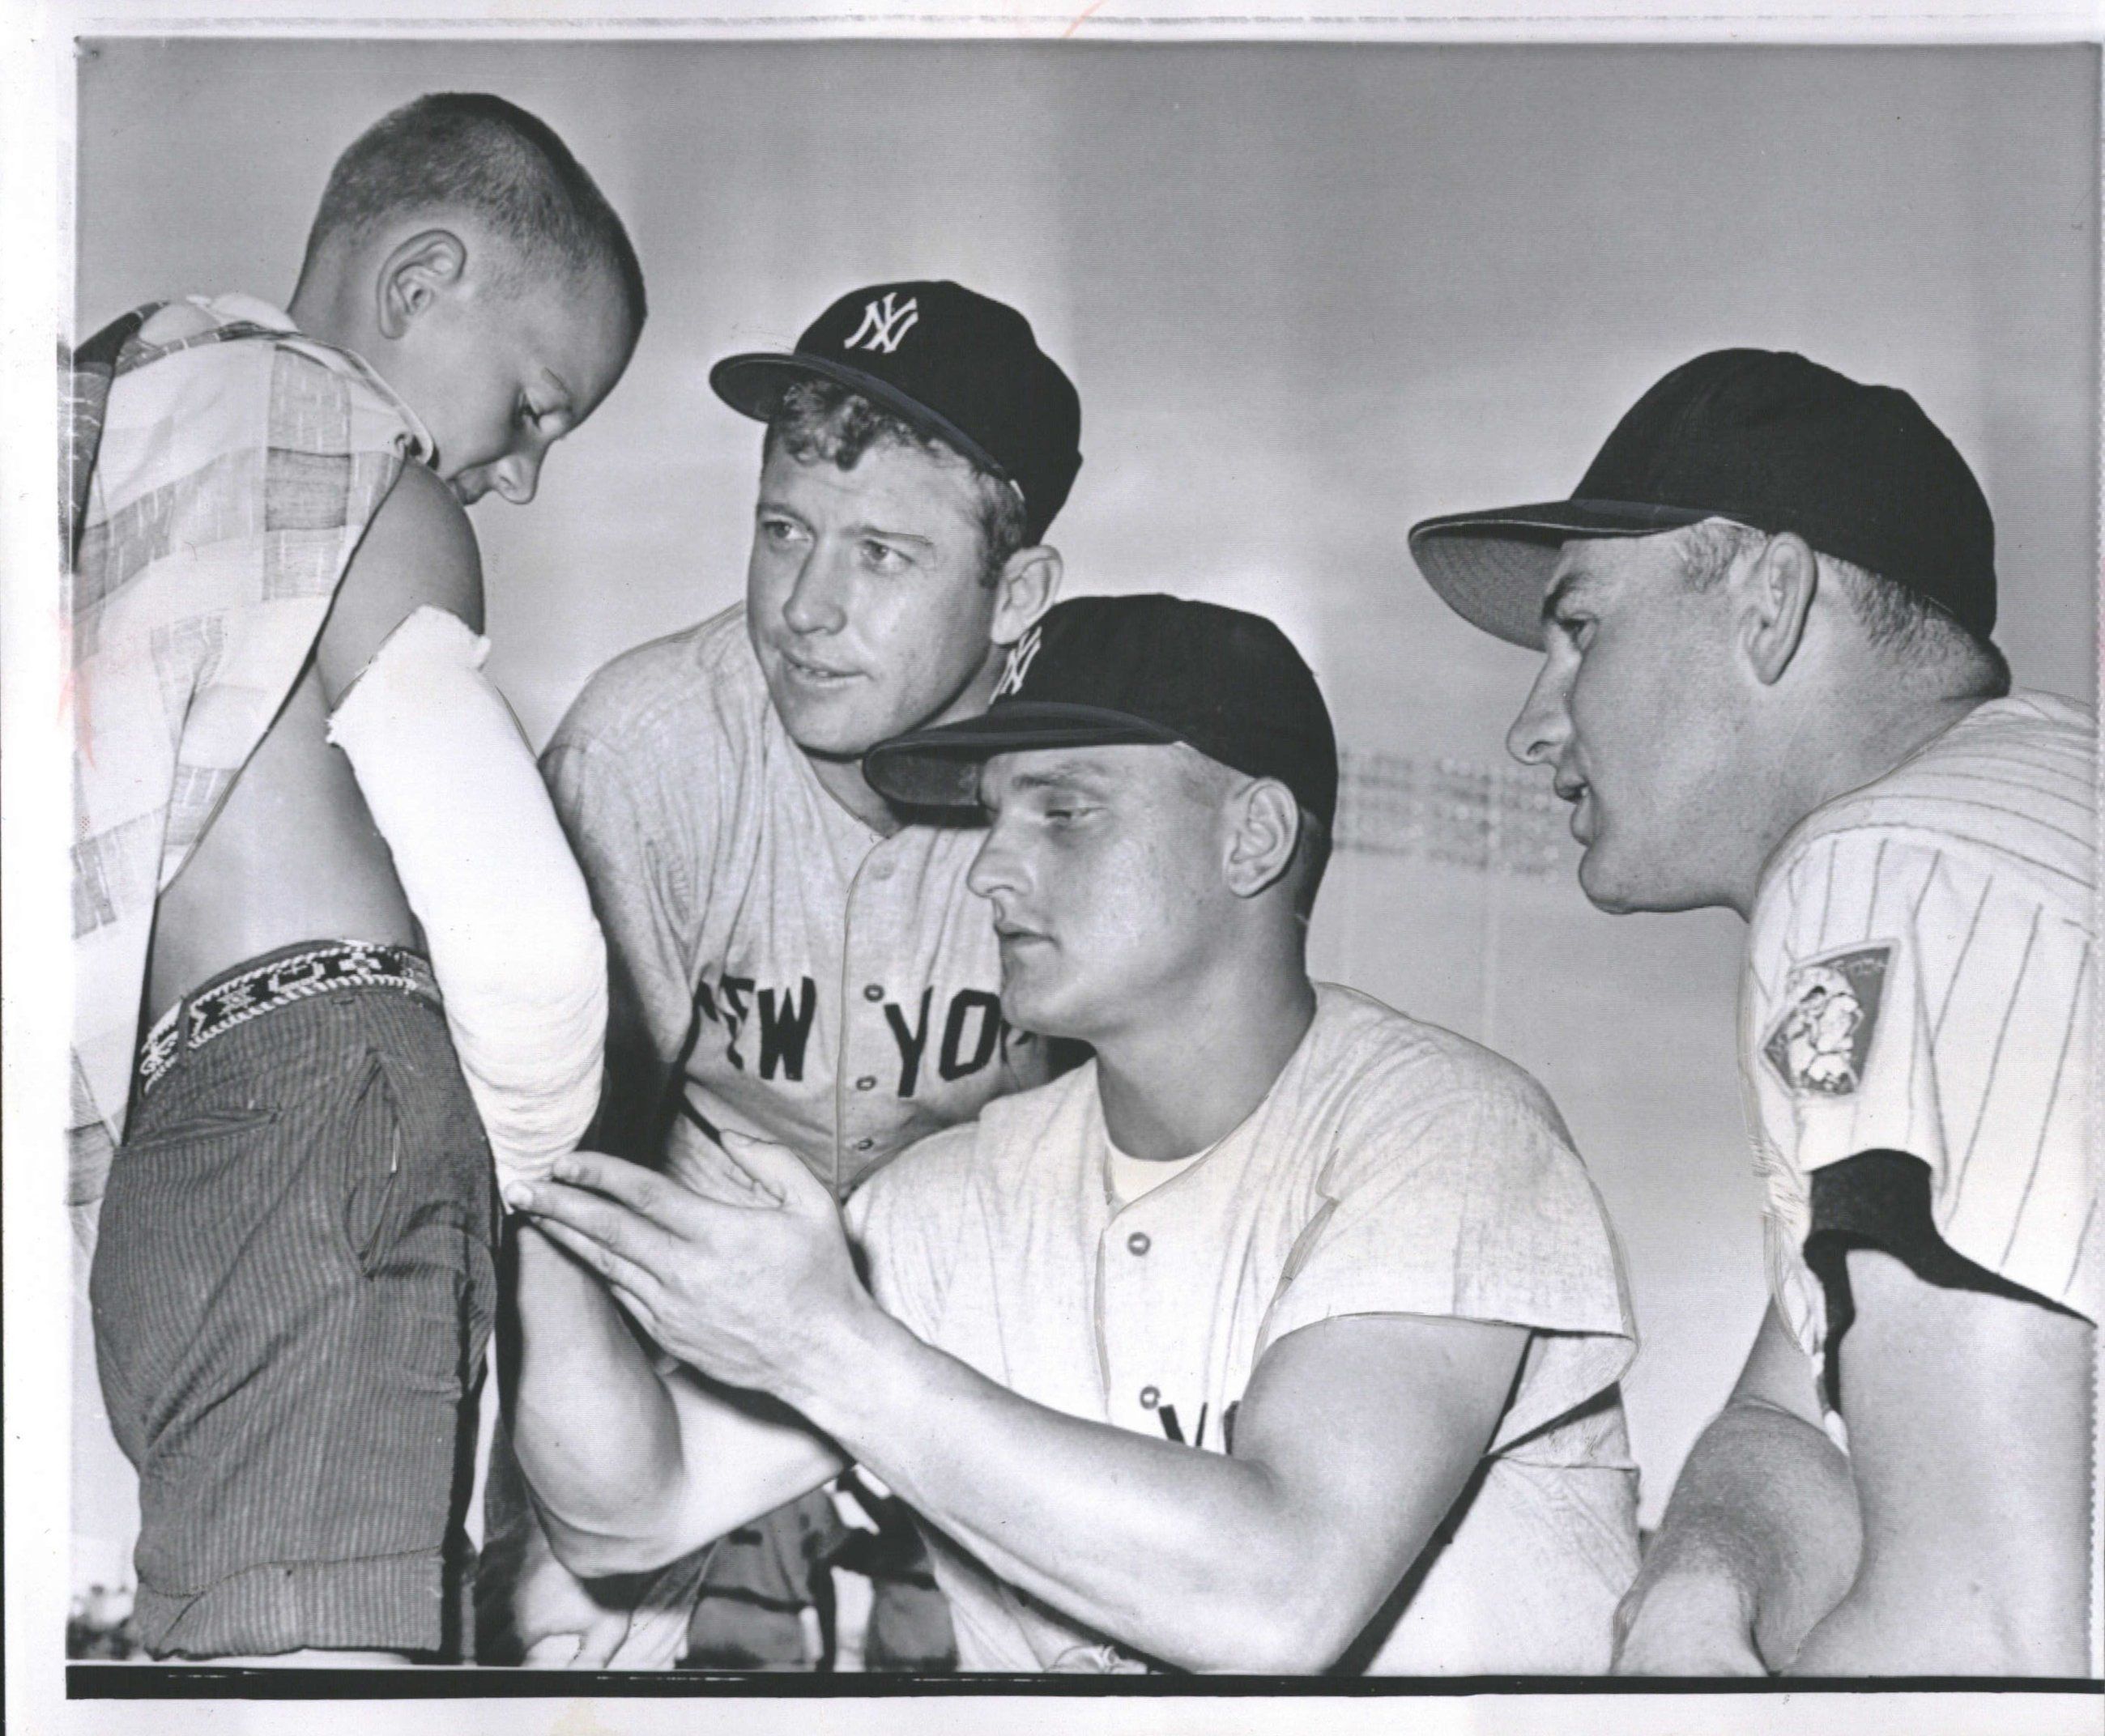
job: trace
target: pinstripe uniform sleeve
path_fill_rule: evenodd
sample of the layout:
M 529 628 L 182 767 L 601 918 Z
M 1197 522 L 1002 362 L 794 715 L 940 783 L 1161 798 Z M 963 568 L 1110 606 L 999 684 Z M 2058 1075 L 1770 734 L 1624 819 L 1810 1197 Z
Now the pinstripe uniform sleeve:
M 1772 1274 L 1783 1301 L 1809 1224 L 1808 1177 L 1860 1153 L 1893 1150 L 1919 1159 L 1928 1171 L 1932 1215 L 1938 1235 L 1964 1258 L 2043 1298 L 2096 1319 L 2096 1185 L 2085 1149 L 2094 990 L 2094 948 L 2082 917 L 2019 875 L 1999 872 L 1993 856 L 1898 827 L 1858 827 L 1812 837 L 1773 876 L 1755 916 L 1749 958 L 1745 1058 L 1771 1194 Z

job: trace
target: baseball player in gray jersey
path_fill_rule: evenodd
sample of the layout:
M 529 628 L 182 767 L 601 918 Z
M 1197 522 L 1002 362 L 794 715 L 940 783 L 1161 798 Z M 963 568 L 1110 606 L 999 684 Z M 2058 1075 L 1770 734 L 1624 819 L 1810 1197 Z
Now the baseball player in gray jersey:
M 839 1209 L 793 1154 L 732 1134 L 705 1196 L 614 1158 L 579 1152 L 511 1201 L 587 1265 L 539 1268 L 569 1323 L 525 1379 L 519 1450 L 565 1560 L 600 1572 L 647 1569 L 857 1460 L 898 1490 L 923 1523 L 968 1670 L 1573 1672 L 1607 1667 L 1611 1612 L 1636 1569 L 1633 1482 L 1616 1384 L 1635 1342 L 1616 1250 L 1598 1198 L 1540 1087 L 1497 1055 L 1305 974 L 1305 922 L 1325 861 L 1339 778 L 1330 718 L 1312 676 L 1276 627 L 1239 610 L 1151 596 L 1063 603 L 1024 639 L 986 714 L 883 744 L 865 762 L 872 785 L 903 804 L 990 813 L 970 875 L 1000 935 L 1004 1009 L 1018 1024 L 1090 1042 L 1091 1063 L 917 1145 Z M 616 1298 L 679 1363 L 653 1365 L 623 1324 Z
M 1906 394 L 1858 384 L 1796 355 L 1739 350 L 1705 355 L 1660 381 L 1620 423 L 1571 500 L 1428 520 L 1410 533 L 1423 573 L 1464 618 L 1546 658 L 1508 742 L 1573 804 L 1586 895 L 1611 912 L 1729 906 L 1750 924 L 1741 1002 L 1740 1057 L 1766 1205 L 1772 1305 L 1730 1402 L 1692 1452 L 1641 1576 L 1618 1614 L 1619 1667 L 1628 1672 L 2079 1676 L 2097 1667 L 2089 1636 L 2093 1372 L 2100 1228 L 2085 1118 L 2093 1082 L 2095 719 L 2089 708 L 2045 694 L 2015 694 L 1996 649 L 1992 518 L 1965 461 Z
M 613 978 L 607 1082 L 598 1142 L 678 1174 L 723 1131 L 754 1133 L 793 1149 L 836 1199 L 912 1143 L 1048 1074 L 1045 1044 L 1002 1020 L 995 935 L 964 879 L 978 841 L 972 828 L 917 823 L 864 780 L 860 756 L 889 734 L 981 710 L 1011 647 L 1053 600 L 1061 560 L 1044 539 L 1079 468 L 1078 396 L 1018 312 L 950 282 L 883 284 L 843 295 L 805 332 L 793 352 L 733 355 L 711 373 L 720 396 L 767 426 L 745 605 L 619 657 L 591 681 L 546 749 L 543 765 L 606 932 Z M 543 1556 L 502 1616 L 540 1660 L 663 1664 L 686 1648 L 695 1662 L 793 1667 L 807 1659 L 798 1605 L 826 1604 L 825 1558 L 846 1544 L 883 1557 L 867 1645 L 870 1663 L 934 1669 L 950 1652 L 949 1627 L 903 1513 L 865 1489 L 882 1539 L 853 1537 L 823 1493 L 717 1550 L 690 1635 L 682 1617 L 696 1562 L 646 1595 L 641 1623 L 609 1591 L 591 1599 Z M 534 1264 L 561 1256 L 539 1241 L 522 1249 L 524 1355 L 530 1371 L 543 1341 Z

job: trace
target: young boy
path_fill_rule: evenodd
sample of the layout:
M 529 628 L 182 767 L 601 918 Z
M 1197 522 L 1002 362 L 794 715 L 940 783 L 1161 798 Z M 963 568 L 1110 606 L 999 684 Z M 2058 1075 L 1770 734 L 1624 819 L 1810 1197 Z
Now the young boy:
M 527 502 L 550 447 L 588 418 L 623 372 L 646 311 L 639 265 L 619 220 L 560 140 L 538 119 L 493 96 L 425 96 L 387 117 L 345 152 L 328 181 L 288 309 L 236 294 L 142 309 L 90 344 L 78 366 L 70 606 L 77 738 L 74 1200 L 83 1221 L 101 1200 L 91 1285 L 98 1369 L 116 1436 L 141 1476 L 136 1626 L 154 1655 L 450 1653 L 458 1645 L 458 1549 L 475 1387 L 493 1305 L 491 1169 L 534 1173 L 575 1140 L 595 1106 L 605 1012 L 604 953 L 583 889 L 515 722 L 480 674 L 481 574 L 465 508 L 489 493 Z

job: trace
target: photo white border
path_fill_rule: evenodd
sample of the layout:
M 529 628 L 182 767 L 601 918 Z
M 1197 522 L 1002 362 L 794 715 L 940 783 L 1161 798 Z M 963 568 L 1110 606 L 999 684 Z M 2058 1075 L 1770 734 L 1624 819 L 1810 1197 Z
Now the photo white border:
M 494 40 L 940 38 L 1107 42 L 1320 40 L 1410 42 L 1966 44 L 2105 42 L 2102 0 L 2004 4 L 1951 0 L 1862 9 L 1773 3 L 1535 4 L 1524 12 L 1481 0 L 1446 5 L 1227 5 L 1201 0 L 1106 0 L 1073 10 L 985 0 L 868 0 L 860 6 L 621 4 L 615 0 L 10 0 L 0 29 L 0 1131 L 4 1139 L 7 1707 L 9 1728 L 27 1732 L 311 1729 L 331 1736 L 432 1729 L 454 1736 L 600 1736 L 780 1729 L 927 1733 L 1088 1727 L 1105 1733 L 1231 1729 L 1450 1732 L 1904 1731 L 1913 1736 L 2098 1730 L 2105 1707 L 2095 1694 L 1588 1695 L 1499 1698 L 741 1698 L 66 1703 L 60 1636 L 67 1604 L 69 1252 L 63 1203 L 67 950 L 63 841 L 69 819 L 56 601 L 56 427 L 51 341 L 72 301 L 73 39 L 81 35 L 483 38 Z

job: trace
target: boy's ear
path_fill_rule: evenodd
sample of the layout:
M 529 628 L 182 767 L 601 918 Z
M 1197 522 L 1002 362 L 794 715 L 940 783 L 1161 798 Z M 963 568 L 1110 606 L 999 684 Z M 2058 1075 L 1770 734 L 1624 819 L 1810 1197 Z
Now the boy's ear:
M 457 234 L 445 229 L 423 230 L 406 239 L 390 252 L 382 266 L 377 284 L 376 322 L 382 336 L 398 340 L 417 317 L 440 294 L 458 284 L 467 266 L 467 248 Z

